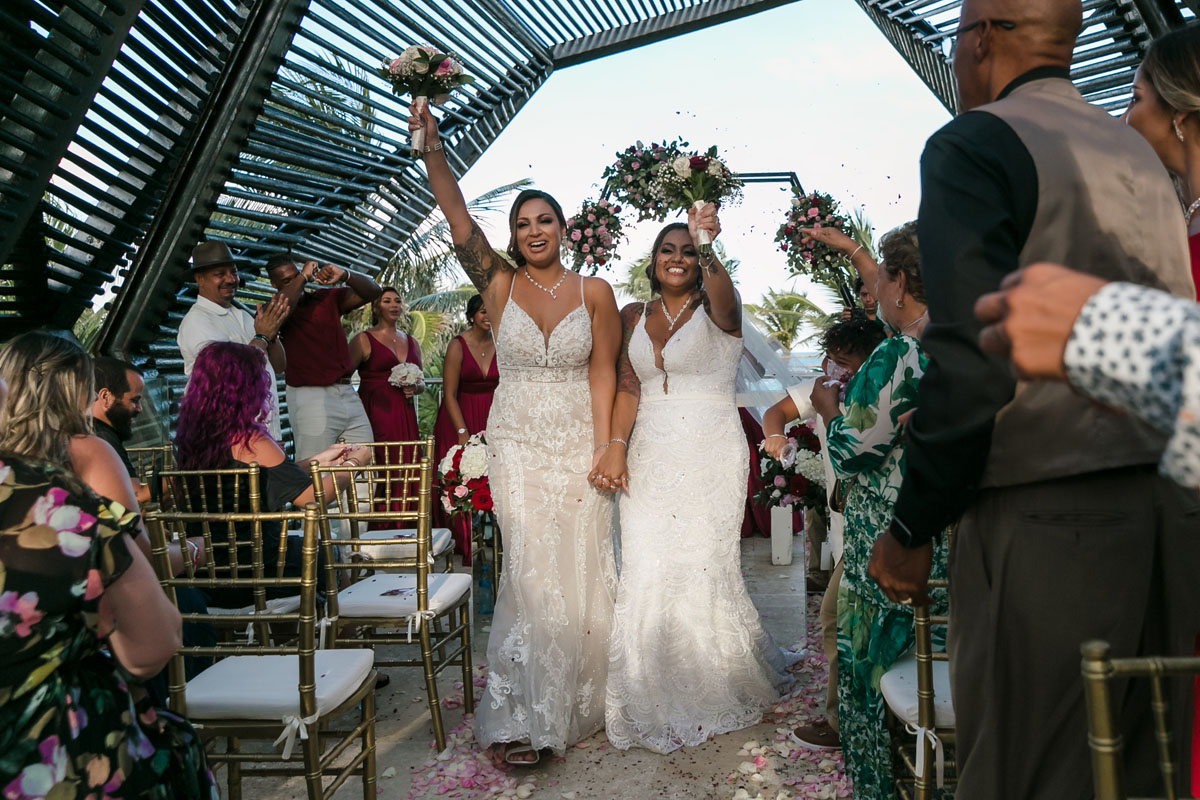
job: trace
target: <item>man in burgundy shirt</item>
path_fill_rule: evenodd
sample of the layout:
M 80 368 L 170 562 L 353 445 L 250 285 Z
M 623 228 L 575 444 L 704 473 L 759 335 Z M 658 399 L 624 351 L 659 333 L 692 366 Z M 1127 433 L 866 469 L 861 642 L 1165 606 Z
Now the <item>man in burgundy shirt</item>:
M 266 272 L 274 288 L 287 298 L 291 312 L 279 332 L 288 360 L 285 376 L 288 408 L 298 461 L 320 452 L 342 438 L 349 442 L 373 441 L 372 430 L 361 401 L 349 381 L 354 368 L 341 320 L 343 315 L 370 302 L 381 294 L 380 287 L 368 277 L 333 265 L 318 266 L 313 260 L 298 269 L 291 256 L 277 255 L 268 259 Z M 308 281 L 329 287 L 305 291 Z

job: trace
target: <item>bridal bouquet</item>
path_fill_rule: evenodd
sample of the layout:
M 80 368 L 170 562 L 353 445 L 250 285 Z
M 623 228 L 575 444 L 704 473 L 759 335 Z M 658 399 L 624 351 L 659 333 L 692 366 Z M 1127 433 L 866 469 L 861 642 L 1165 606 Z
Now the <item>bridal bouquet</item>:
M 389 373 L 388 381 L 391 385 L 401 389 L 406 388 L 423 386 L 424 382 L 422 369 L 418 366 L 409 362 L 396 364 Z
M 384 62 L 378 73 L 392 85 L 393 91 L 398 94 L 410 94 L 418 108 L 423 108 L 430 98 L 435 105 L 443 105 L 449 98 L 450 92 L 456 88 L 474 82 L 474 77 L 466 74 L 458 58 L 431 45 L 426 44 L 407 47 L 397 58 Z M 423 154 L 425 132 L 422 127 L 412 134 L 410 153 L 413 158 L 418 158 Z
M 787 261 L 793 275 L 806 274 L 818 279 L 831 280 L 840 285 L 846 283 L 849 275 L 847 258 L 842 252 L 804 235 L 801 229 L 831 227 L 850 233 L 850 225 L 847 217 L 839 213 L 839 203 L 828 194 L 818 192 L 802 193 L 799 188 L 794 188 L 790 208 L 785 221 L 778 229 L 775 239 L 781 250 L 787 253 Z
M 611 204 L 606 200 L 602 199 L 597 201 L 585 200 L 580 211 L 567 220 L 566 244 L 571 253 L 577 270 L 585 266 L 591 267 L 592 274 L 614 257 L 617 240 L 623 236 L 621 219 L 617 216 L 621 210 L 621 206 Z
M 755 502 L 767 507 L 800 505 L 813 508 L 822 508 L 825 504 L 825 476 L 820 441 L 812 427 L 805 422 L 794 426 L 785 433 L 787 440 L 779 460 L 765 454 L 760 462 L 760 471 L 764 486 L 754 497 Z
M 652 143 L 647 147 L 640 140 L 615 155 L 617 160 L 603 171 L 604 186 L 602 192 L 603 197 L 612 197 L 618 202 L 638 211 L 637 221 L 651 220 L 663 222 L 670 208 L 651 194 L 650 187 L 659 166 L 672 161 L 683 153 L 682 149 L 688 146 L 687 142 L 678 139 L 670 142 Z
M 483 433 L 470 436 L 466 444 L 452 446 L 439 465 L 442 504 L 448 515 L 459 512 L 492 511 L 493 503 L 487 476 L 488 468 L 488 459 Z
M 649 187 L 650 195 L 659 200 L 669 209 L 685 210 L 691 205 L 698 209 L 706 203 L 735 202 L 741 198 L 743 184 L 717 156 L 717 150 L 714 145 L 704 154 L 683 154 L 659 165 Z M 700 231 L 700 254 L 707 258 L 713 254 L 707 231 Z

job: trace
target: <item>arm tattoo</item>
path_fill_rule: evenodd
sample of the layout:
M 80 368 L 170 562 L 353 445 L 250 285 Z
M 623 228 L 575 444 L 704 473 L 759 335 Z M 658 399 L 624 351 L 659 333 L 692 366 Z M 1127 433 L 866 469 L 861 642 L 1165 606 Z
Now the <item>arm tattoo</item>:
M 470 280 L 481 293 L 485 291 L 500 267 L 498 259 L 477 223 L 472 219 L 471 231 L 465 243 L 454 245 L 454 253 Z
M 629 358 L 629 344 L 634 331 L 645 306 L 643 303 L 633 303 L 621 310 L 621 315 L 623 331 L 621 349 L 617 364 L 617 391 L 625 393 L 636 399 L 640 399 L 640 382 L 632 365 Z

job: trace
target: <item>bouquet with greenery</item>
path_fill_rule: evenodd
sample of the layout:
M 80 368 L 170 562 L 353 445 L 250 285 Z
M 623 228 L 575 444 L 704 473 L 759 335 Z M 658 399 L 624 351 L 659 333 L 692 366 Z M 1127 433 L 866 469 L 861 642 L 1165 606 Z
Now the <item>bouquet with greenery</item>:
M 449 514 L 493 510 L 493 501 L 488 480 L 488 457 L 483 433 L 470 436 L 466 444 L 452 446 L 439 465 L 440 491 L 443 508 Z
M 669 209 L 684 210 L 691 206 L 698 208 L 707 203 L 726 204 L 741 200 L 743 183 L 717 156 L 717 150 L 714 145 L 704 154 L 682 154 L 658 166 L 649 187 L 650 194 Z M 712 257 L 711 243 L 706 231 L 700 231 L 700 254 L 704 257 Z
M 659 166 L 677 158 L 688 144 L 681 140 L 650 144 L 647 148 L 640 140 L 615 155 L 618 159 L 601 173 L 604 180 L 602 197 L 612 197 L 618 202 L 638 212 L 637 221 L 651 220 L 662 222 L 670 209 L 650 194 L 649 188 Z
M 753 498 L 755 502 L 767 507 L 800 505 L 811 508 L 824 508 L 826 503 L 824 466 L 821 454 L 821 443 L 810 423 L 798 423 L 785 432 L 787 440 L 779 460 L 765 454 L 760 461 L 760 470 L 763 487 Z
M 622 208 L 602 199 L 597 201 L 585 200 L 579 212 L 567 220 L 565 244 L 573 256 L 576 271 L 588 266 L 592 274 L 614 257 L 617 241 L 623 236 L 621 220 L 618 216 Z
M 832 282 L 840 286 L 845 284 L 849 272 L 847 259 L 844 253 L 806 235 L 802 230 L 834 227 L 852 236 L 851 226 L 848 218 L 839 212 L 839 203 L 828 194 L 819 192 L 804 193 L 798 188 L 793 188 L 794 195 L 784 223 L 779 227 L 775 239 L 781 250 L 787 253 L 787 262 L 793 275 L 806 274 L 825 283 Z
M 378 73 L 390 83 L 396 94 L 409 94 L 418 108 L 423 108 L 430 99 L 436 105 L 443 105 L 449 98 L 450 92 L 459 87 L 474 82 L 474 77 L 465 74 L 461 61 L 455 56 L 428 44 L 408 46 L 399 56 L 383 63 Z M 424 128 L 413 132 L 410 153 L 414 159 L 422 156 L 424 145 Z

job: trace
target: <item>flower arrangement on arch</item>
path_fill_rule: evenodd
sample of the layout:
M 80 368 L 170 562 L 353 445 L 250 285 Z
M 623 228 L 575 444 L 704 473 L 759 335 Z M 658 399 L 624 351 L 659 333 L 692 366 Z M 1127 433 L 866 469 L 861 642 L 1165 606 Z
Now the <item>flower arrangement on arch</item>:
M 849 276 L 848 264 L 845 254 L 823 243 L 804 235 L 801 229 L 812 228 L 833 227 L 850 234 L 849 218 L 839 212 L 839 204 L 830 194 L 819 192 L 804 193 L 796 186 L 786 219 L 780 226 L 775 237 L 780 249 L 786 253 L 788 265 L 793 275 L 805 274 L 820 279 L 831 279 L 839 285 L 845 284 Z
M 436 105 L 445 104 L 454 89 L 474 82 L 474 77 L 465 73 L 460 59 L 451 53 L 443 51 L 429 44 L 408 46 L 398 57 L 385 61 L 379 70 L 379 74 L 390 83 L 395 94 L 409 94 L 419 109 L 431 100 Z M 418 159 L 423 153 L 425 131 L 422 127 L 413 133 L 409 155 Z
M 455 445 L 448 450 L 438 467 L 440 483 L 441 503 L 448 514 L 492 511 L 493 501 L 488 480 L 488 459 L 483 432 L 469 437 L 466 445 Z
M 741 200 L 743 183 L 718 156 L 716 147 L 712 146 L 703 154 L 681 154 L 659 165 L 649 186 L 650 195 L 672 210 L 685 210 L 693 205 L 698 209 L 706 203 L 727 204 Z M 706 231 L 700 231 L 700 249 L 701 256 L 710 257 L 713 251 Z
M 566 244 L 573 257 L 575 268 L 579 270 L 590 266 L 592 275 L 616 255 L 615 250 L 618 240 L 623 237 L 622 223 L 618 215 L 622 208 L 601 198 L 597 201 L 585 200 L 579 212 L 567 220 Z
M 637 221 L 653 220 L 659 222 L 664 221 L 670 208 L 651 195 L 649 187 L 660 165 L 672 161 L 681 154 L 688 143 L 678 139 L 674 141 L 644 145 L 640 140 L 616 154 L 616 161 L 604 170 L 601 177 L 604 181 L 601 197 L 611 197 L 617 202 L 638 212 Z
M 784 433 L 787 439 L 779 460 L 764 454 L 760 461 L 760 473 L 764 487 L 753 496 L 754 501 L 766 507 L 787 507 L 797 504 L 809 508 L 824 508 L 826 502 L 825 472 L 821 452 L 821 443 L 810 423 L 798 423 Z

